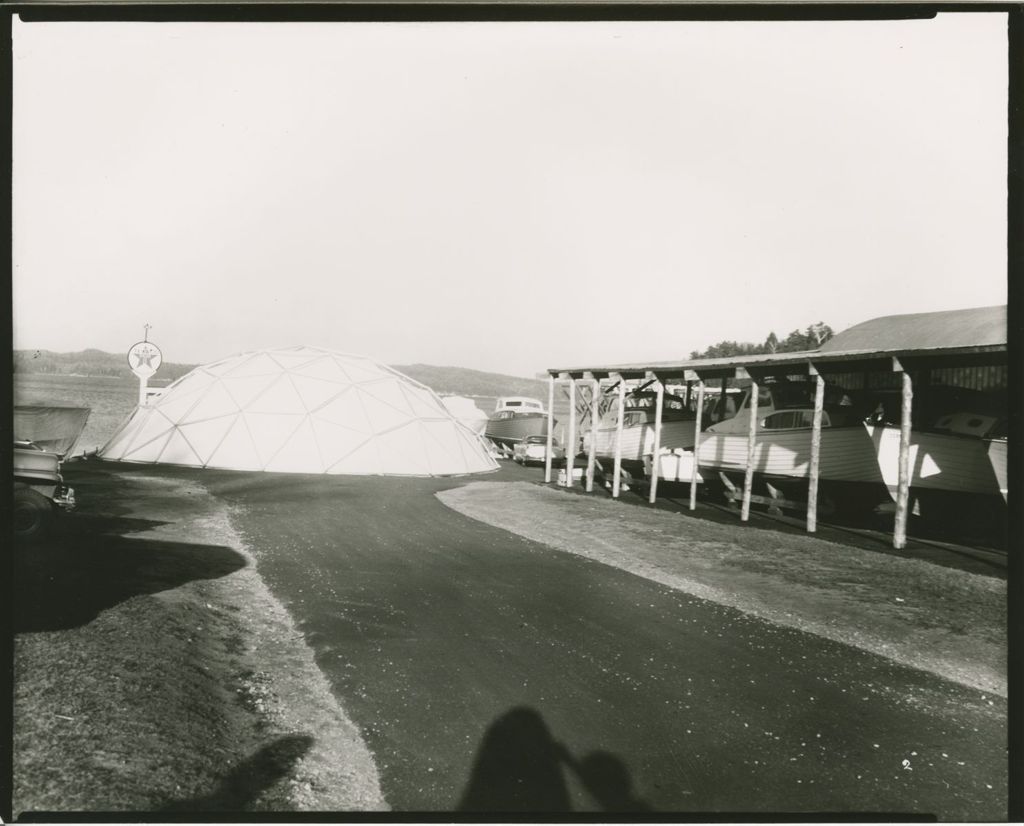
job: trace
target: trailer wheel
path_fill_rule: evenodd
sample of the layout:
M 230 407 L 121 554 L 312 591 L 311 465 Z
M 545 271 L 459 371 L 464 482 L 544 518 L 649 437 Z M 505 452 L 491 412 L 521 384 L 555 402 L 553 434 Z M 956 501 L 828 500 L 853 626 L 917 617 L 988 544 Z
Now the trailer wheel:
M 49 529 L 53 516 L 53 505 L 48 499 L 30 488 L 15 489 L 13 518 L 14 532 L 16 537 L 21 539 L 32 540 L 42 537 Z

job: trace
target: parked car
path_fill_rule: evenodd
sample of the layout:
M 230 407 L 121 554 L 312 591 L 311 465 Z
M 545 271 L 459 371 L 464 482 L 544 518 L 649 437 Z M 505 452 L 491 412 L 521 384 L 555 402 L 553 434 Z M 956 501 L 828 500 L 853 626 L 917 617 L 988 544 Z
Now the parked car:
M 14 501 L 13 524 L 15 537 L 28 540 L 41 538 L 50 529 L 56 510 L 72 510 L 75 505 L 74 491 L 65 484 L 60 473 L 61 455 L 43 450 L 31 441 L 15 441 L 14 446 Z
M 526 437 L 515 444 L 513 451 L 513 460 L 525 465 L 531 462 L 546 462 L 547 436 L 534 435 Z M 552 439 L 552 459 L 559 459 L 564 457 L 564 449 L 558 445 L 557 440 Z

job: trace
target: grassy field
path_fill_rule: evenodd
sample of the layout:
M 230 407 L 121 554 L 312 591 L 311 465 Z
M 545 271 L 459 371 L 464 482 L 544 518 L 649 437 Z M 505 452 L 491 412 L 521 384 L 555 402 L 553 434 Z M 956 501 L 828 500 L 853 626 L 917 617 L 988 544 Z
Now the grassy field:
M 160 476 L 136 467 L 121 471 L 94 460 L 68 465 L 67 478 L 79 493 L 79 510 L 61 522 L 46 541 L 14 547 L 14 656 L 13 803 L 15 812 L 146 811 L 158 822 L 189 812 L 332 810 L 376 810 L 384 807 L 374 763 L 357 729 L 337 703 L 297 628 L 263 583 L 225 505 L 211 496 L 197 479 L 201 471 L 163 468 Z

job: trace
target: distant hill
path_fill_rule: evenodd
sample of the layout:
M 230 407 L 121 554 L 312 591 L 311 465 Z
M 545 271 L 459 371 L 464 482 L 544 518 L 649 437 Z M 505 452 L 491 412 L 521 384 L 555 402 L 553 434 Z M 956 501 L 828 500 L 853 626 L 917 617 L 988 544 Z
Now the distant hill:
M 87 349 L 82 351 L 69 353 L 61 353 L 45 350 L 15 350 L 13 354 L 14 373 L 26 373 L 134 378 L 124 354 L 113 354 L 95 349 Z M 154 379 L 172 381 L 188 373 L 196 365 L 163 362 Z
M 547 395 L 547 383 L 543 380 L 511 376 L 457 367 L 414 364 L 412 365 L 391 365 L 397 370 L 441 394 L 452 394 L 490 397 L 519 395 L 545 399 Z
M 394 368 L 441 394 L 493 397 L 511 395 L 522 395 L 545 399 L 547 391 L 546 381 L 510 376 L 456 367 L 414 364 L 410 365 L 393 365 Z M 134 378 L 124 355 L 108 353 L 97 349 L 89 349 L 78 352 L 60 353 L 43 350 L 14 350 L 14 369 L 15 373 L 77 375 Z M 154 377 L 153 384 L 163 384 L 184 376 L 197 365 L 164 362 Z

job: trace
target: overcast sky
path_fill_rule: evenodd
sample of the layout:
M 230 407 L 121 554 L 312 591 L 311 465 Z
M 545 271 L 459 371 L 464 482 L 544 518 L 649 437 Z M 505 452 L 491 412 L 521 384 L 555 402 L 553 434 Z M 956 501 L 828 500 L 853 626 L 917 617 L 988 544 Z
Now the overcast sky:
M 125 352 L 149 324 L 166 361 L 203 362 L 262 347 L 305 343 L 362 354 L 390 364 L 424 362 L 532 376 L 547 367 L 674 359 L 723 339 L 758 341 L 821 320 L 839 329 L 881 315 L 1006 303 L 1006 15 L 978 13 L 902 22 L 333 23 L 329 24 L 19 23 L 14 26 L 14 347 Z

